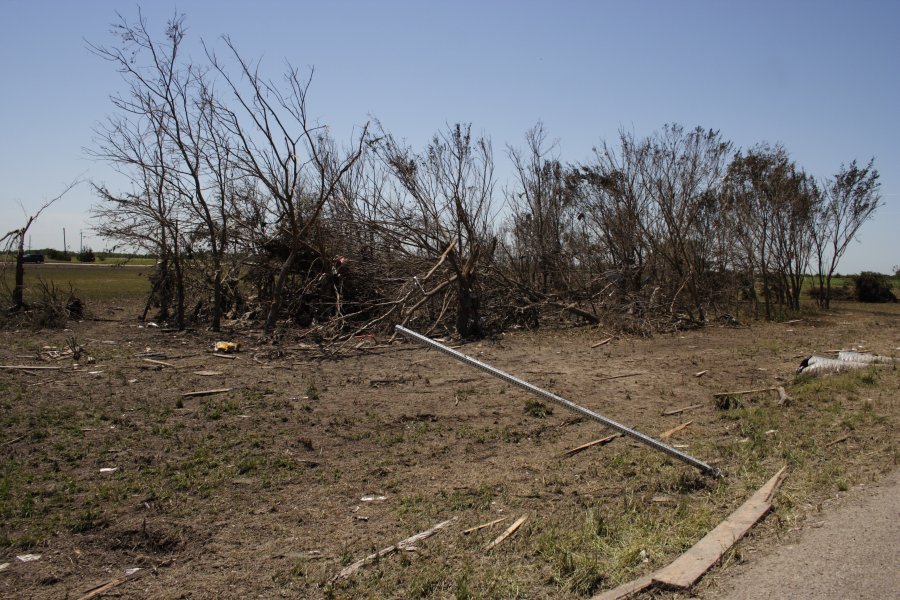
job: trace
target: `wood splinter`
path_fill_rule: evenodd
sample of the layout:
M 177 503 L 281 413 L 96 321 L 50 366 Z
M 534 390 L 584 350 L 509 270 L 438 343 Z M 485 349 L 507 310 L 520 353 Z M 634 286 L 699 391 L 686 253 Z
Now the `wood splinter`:
M 414 535 L 399 542 L 369 555 L 347 566 L 331 579 L 332 582 L 344 578 L 348 577 L 367 564 L 395 552 L 412 548 L 418 542 L 428 538 L 449 525 L 457 518 L 453 518 L 439 523 L 427 530 Z
M 605 445 L 623 434 L 616 433 L 605 437 L 591 441 L 569 450 L 563 453 L 563 456 L 572 456 L 591 447 L 599 445 Z
M 230 392 L 235 388 L 221 388 L 222 389 L 199 390 L 201 391 L 187 392 L 180 395 L 183 397 L 194 397 L 212 395 L 216 394 Z
M 660 439 L 666 439 L 670 437 L 674 434 L 684 429 L 694 422 L 690 420 L 664 432 L 659 435 Z
M 527 514 L 520 517 L 508 528 L 499 536 L 485 546 L 484 550 L 488 552 L 515 533 L 528 519 L 528 515 Z
M 661 414 L 664 416 L 670 416 L 679 414 L 696 408 L 700 408 L 703 404 L 696 404 L 684 407 L 665 411 Z
M 510 517 L 502 517 L 486 523 L 472 527 L 467 529 L 462 532 L 465 535 L 490 527 L 505 520 Z

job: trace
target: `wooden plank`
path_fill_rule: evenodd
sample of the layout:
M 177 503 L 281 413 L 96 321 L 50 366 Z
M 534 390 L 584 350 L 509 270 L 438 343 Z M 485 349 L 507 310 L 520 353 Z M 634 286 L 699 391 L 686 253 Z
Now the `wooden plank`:
M 726 519 L 672 563 L 655 573 L 652 578 L 654 583 L 672 588 L 683 589 L 689 588 L 710 568 L 754 525 L 770 510 L 772 498 L 783 480 L 787 467 L 783 467 L 772 478 Z
M 516 532 L 528 519 L 528 514 L 522 516 L 518 519 L 498 537 L 486 545 L 484 549 L 485 551 L 489 551 L 501 543 Z
M 651 586 L 653 582 L 653 575 L 649 574 L 621 585 L 611 590 L 603 592 L 592 597 L 591 600 L 622 600 L 638 593 Z
M 422 532 L 416 534 L 397 543 L 382 549 L 363 558 L 347 566 L 331 579 L 332 582 L 344 578 L 348 577 L 367 564 L 394 552 L 413 546 L 416 542 L 421 541 L 431 536 L 452 523 L 457 518 L 455 517 L 437 524 L 431 528 Z
M 682 430 L 692 424 L 693 420 L 689 421 L 681 424 L 660 434 L 660 439 L 665 439 Z
M 221 389 L 199 390 L 201 391 L 187 392 L 180 395 L 183 397 L 192 397 L 212 395 L 216 394 L 230 392 L 235 388 L 219 388 Z
M 572 456 L 582 451 L 597 445 L 604 445 L 609 442 L 618 437 L 621 437 L 622 434 L 616 433 L 605 437 L 591 441 L 569 450 L 563 453 L 563 456 Z

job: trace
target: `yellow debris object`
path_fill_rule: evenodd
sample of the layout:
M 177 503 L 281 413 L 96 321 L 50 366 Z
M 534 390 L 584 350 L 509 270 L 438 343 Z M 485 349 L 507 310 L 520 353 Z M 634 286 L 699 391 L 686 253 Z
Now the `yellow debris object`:
M 215 342 L 215 350 L 218 352 L 226 352 L 226 353 L 239 351 L 239 343 L 233 342 L 221 341 Z

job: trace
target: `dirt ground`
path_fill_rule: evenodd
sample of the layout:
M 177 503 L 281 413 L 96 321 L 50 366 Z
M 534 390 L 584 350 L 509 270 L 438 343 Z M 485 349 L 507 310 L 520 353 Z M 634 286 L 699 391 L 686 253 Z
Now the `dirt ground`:
M 792 471 L 770 516 L 724 562 L 741 562 L 741 547 L 774 543 L 818 510 L 825 499 L 858 483 L 877 480 L 897 465 L 898 372 L 890 366 L 819 382 L 794 381 L 801 355 L 851 347 L 892 355 L 900 345 L 900 307 L 850 304 L 794 322 L 711 327 L 646 339 L 621 337 L 591 348 L 611 335 L 597 328 L 511 332 L 495 339 L 459 346 L 459 350 L 653 436 L 690 421 L 667 441 L 724 471 L 719 481 L 624 437 L 567 458 L 564 451 L 610 433 L 600 426 L 436 353 L 407 343 L 360 337 L 361 349 L 326 359 L 316 345 L 287 334 L 273 344 L 256 331 L 172 332 L 136 322 L 133 308 L 94 309 L 99 320 L 72 323 L 68 331 L 0 332 L 0 364 L 58 366 L 60 370 L 0 370 L 0 475 L 0 596 L 22 598 L 77 598 L 110 581 L 108 595 L 123 598 L 582 598 L 666 564 L 721 520 L 785 463 Z M 410 549 L 384 556 L 346 578 L 334 579 L 344 566 L 450 518 L 451 525 Z M 732 406 L 717 405 L 713 393 L 782 385 L 794 399 L 784 407 L 770 391 L 735 397 Z M 520 530 L 489 552 L 483 547 L 522 514 L 530 517 Z M 230 359 L 211 355 L 216 340 L 239 341 L 242 349 Z M 86 350 L 77 362 L 63 353 L 71 337 Z M 694 591 L 701 596 L 714 594 L 715 571 Z M 228 392 L 183 398 L 185 392 L 227 388 Z M 472 533 L 463 530 L 501 518 L 505 521 Z M 692 406 L 673 416 L 662 412 Z

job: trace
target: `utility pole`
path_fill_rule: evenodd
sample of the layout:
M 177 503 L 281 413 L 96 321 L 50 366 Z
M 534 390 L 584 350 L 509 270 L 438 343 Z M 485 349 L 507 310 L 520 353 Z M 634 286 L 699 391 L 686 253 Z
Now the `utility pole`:
M 80 238 L 80 252 L 82 255 L 84 251 L 83 240 L 83 231 L 81 230 L 79 230 Z
M 63 234 L 63 252 L 64 256 L 67 255 L 66 234 L 65 227 L 62 228 Z

